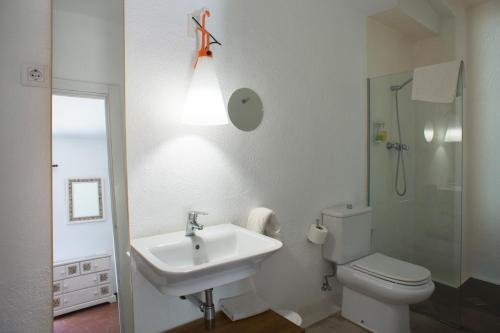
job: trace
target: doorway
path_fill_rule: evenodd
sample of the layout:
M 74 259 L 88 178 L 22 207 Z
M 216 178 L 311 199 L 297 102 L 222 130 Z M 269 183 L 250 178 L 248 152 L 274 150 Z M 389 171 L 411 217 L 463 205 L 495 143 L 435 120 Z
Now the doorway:
M 79 331 L 84 328 L 95 332 L 93 325 L 98 325 L 107 332 L 119 332 L 119 321 L 117 303 L 116 261 L 113 231 L 113 218 L 109 166 L 108 139 L 106 122 L 107 106 L 107 96 L 79 92 L 65 93 L 61 91 L 52 95 L 52 130 L 53 184 L 52 198 L 53 206 L 53 292 L 54 332 L 59 333 Z

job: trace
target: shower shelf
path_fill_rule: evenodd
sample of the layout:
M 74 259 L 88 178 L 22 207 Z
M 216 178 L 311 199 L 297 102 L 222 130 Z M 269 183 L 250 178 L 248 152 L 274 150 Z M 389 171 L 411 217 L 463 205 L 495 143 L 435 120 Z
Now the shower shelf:
M 374 122 L 373 124 L 374 142 L 377 143 L 383 143 L 387 142 L 388 134 L 386 129 L 385 128 L 385 122 Z

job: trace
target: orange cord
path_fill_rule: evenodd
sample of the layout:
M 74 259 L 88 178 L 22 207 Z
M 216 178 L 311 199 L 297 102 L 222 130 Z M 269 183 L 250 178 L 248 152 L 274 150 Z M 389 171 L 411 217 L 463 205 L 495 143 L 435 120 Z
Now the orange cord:
M 202 42 L 201 47 L 198 53 L 198 57 L 194 66 L 195 68 L 197 64 L 200 57 L 208 56 L 209 57 L 213 57 L 213 53 L 210 49 L 210 33 L 205 29 L 206 18 L 211 16 L 211 15 L 210 11 L 206 10 L 202 13 L 202 26 L 201 28 L 197 28 L 197 30 L 201 32 L 202 36 L 201 37 Z

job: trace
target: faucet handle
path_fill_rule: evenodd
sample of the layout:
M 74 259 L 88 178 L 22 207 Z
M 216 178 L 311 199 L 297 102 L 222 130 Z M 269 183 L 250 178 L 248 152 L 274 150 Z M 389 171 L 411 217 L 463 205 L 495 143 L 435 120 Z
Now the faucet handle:
M 197 220 L 199 215 L 208 215 L 208 213 L 200 211 L 189 211 L 188 216 L 186 227 L 186 236 L 194 236 L 195 234 L 195 230 L 203 230 L 203 225 L 199 224 Z
M 208 215 L 208 213 L 200 211 L 190 211 L 188 215 L 189 219 L 189 221 L 191 221 L 196 224 L 199 215 Z
M 189 214 L 194 216 L 203 215 L 208 215 L 208 213 L 207 212 L 199 211 L 190 211 Z

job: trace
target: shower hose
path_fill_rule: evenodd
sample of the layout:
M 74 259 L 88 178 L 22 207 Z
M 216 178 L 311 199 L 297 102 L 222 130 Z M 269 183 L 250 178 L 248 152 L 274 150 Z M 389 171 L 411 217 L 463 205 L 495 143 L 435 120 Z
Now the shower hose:
M 395 179 L 395 191 L 397 195 L 401 197 L 405 195 L 407 191 L 406 174 L 404 156 L 404 151 L 408 148 L 403 143 L 401 131 L 400 119 L 399 110 L 398 91 L 395 91 L 396 112 L 396 116 L 398 132 L 399 140 L 400 144 L 396 148 L 398 152 Z M 401 190 L 399 185 L 400 181 L 400 170 L 402 174 L 403 186 Z

